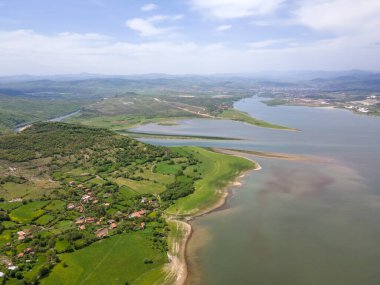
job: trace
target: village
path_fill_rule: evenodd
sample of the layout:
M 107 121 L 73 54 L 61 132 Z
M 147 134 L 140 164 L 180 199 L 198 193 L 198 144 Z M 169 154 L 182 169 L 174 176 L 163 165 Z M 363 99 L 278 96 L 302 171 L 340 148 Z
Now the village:
M 64 256 L 76 253 L 83 257 L 82 250 L 96 250 L 102 245 L 101 241 L 121 239 L 143 246 L 144 253 L 135 252 L 136 256 L 141 256 L 140 263 L 153 267 L 154 260 L 164 263 L 167 259 L 169 227 L 163 215 L 165 209 L 176 199 L 192 192 L 195 179 L 199 179 L 199 173 L 193 170 L 199 162 L 188 154 L 177 154 L 166 149 L 143 144 L 125 137 L 118 136 L 112 137 L 107 131 L 83 128 L 75 132 L 76 140 L 84 143 L 75 155 L 71 155 L 73 147 L 59 150 L 59 154 L 52 154 L 58 150 L 53 149 L 41 160 L 35 158 L 32 152 L 30 157 L 25 158 L 26 152 L 21 152 L 19 148 L 7 158 L 14 163 L 0 180 L 0 187 L 5 187 L 3 193 L 8 189 L 13 190 L 10 195 L 0 201 L 0 279 L 13 281 L 24 280 L 32 284 L 49 275 L 56 266 L 64 266 Z M 44 133 L 38 132 L 38 143 L 45 145 L 45 140 L 54 140 L 66 135 L 72 137 L 72 130 L 78 127 L 56 124 Z M 88 147 L 86 140 L 97 138 L 96 152 Z M 34 181 L 42 181 L 47 184 L 47 189 L 34 187 Z M 28 198 L 25 193 L 29 193 L 34 196 Z M 25 132 L 34 131 L 32 127 Z M 54 127 L 58 133 L 54 134 Z M 32 147 L 37 146 L 35 141 Z
M 133 207 L 122 209 L 117 200 L 113 208 L 112 202 L 106 202 L 112 194 L 106 194 L 101 191 L 96 192 L 86 187 L 85 184 L 74 181 L 70 181 L 67 186 L 72 197 L 78 197 L 78 200 L 73 200 L 67 203 L 60 213 L 62 218 L 66 220 L 68 216 L 74 217 L 71 222 L 81 234 L 68 243 L 69 239 L 57 237 L 58 240 L 49 239 L 50 245 L 53 245 L 53 252 L 60 253 L 81 248 L 97 240 L 125 232 L 140 230 L 144 230 L 149 222 L 157 221 L 161 213 L 157 212 L 159 205 L 157 200 L 160 196 L 154 195 L 136 196 L 133 200 Z M 37 242 L 44 238 L 40 235 L 46 227 L 26 225 L 25 227 L 20 227 L 11 241 L 6 243 L 5 249 L 15 252 L 14 258 L 1 258 L 0 263 L 4 271 L 0 271 L 0 277 L 7 275 L 17 277 L 17 270 L 20 268 L 31 268 L 33 264 L 38 263 L 36 256 L 37 252 L 41 252 L 43 243 Z M 84 238 L 86 241 L 82 243 L 77 243 Z M 74 231 L 75 227 L 71 227 L 71 231 Z M 109 210 L 117 209 L 117 211 L 111 211 Z M 56 225 L 61 221 L 57 220 Z M 159 224 L 155 222 L 156 226 Z

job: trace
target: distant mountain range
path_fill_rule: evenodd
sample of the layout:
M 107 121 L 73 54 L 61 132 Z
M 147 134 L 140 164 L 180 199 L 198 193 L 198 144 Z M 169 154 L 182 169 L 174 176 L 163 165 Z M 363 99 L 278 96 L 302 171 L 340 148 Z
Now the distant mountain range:
M 126 75 L 111 75 L 86 73 L 74 74 L 48 75 L 30 75 L 26 74 L 6 76 L 0 76 L 0 83 L 47 80 L 56 81 L 68 81 L 92 79 L 118 79 L 141 80 L 164 79 L 176 79 L 180 78 L 195 79 L 207 78 L 218 79 L 228 79 L 244 78 L 259 81 L 277 81 L 294 82 L 314 80 L 324 80 L 336 78 L 354 78 L 378 75 L 380 72 L 375 72 L 359 70 L 334 71 L 299 70 L 301 71 L 272 71 L 248 73 L 227 73 L 203 75 L 191 74 L 178 75 L 158 73 Z
M 314 88 L 323 91 L 342 91 L 349 90 L 380 92 L 380 73 L 357 70 L 351 71 L 332 72 L 322 71 L 302 71 L 242 74 L 217 74 L 204 76 L 200 75 L 179 75 L 157 74 L 127 75 L 111 75 L 89 74 L 36 76 L 30 75 L 6 76 L 0 77 L 0 94 L 11 96 L 63 97 L 62 95 L 74 95 L 78 98 L 83 97 L 101 97 L 111 93 L 115 95 L 127 92 L 149 92 L 182 92 L 189 93 L 196 92 L 200 93 L 215 92 L 239 92 L 248 93 L 258 87 L 277 88 Z

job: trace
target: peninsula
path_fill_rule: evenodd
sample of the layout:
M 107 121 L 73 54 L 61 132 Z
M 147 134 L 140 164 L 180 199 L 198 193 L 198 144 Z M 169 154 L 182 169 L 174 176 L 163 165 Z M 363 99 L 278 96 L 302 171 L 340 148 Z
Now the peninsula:
M 161 147 L 149 145 L 115 133 L 109 130 L 69 124 L 49 122 L 35 124 L 21 133 L 0 136 L 0 191 L 1 195 L 0 210 L 1 215 L 0 252 L 1 258 L 0 271 L 4 276 L 5 284 L 12 284 L 20 279 L 30 283 L 53 284 L 105 284 L 152 284 L 158 280 L 161 284 L 178 283 L 186 277 L 186 268 L 183 255 L 184 249 L 190 230 L 189 226 L 180 220 L 209 211 L 222 203 L 226 195 L 225 187 L 244 171 L 255 168 L 255 164 L 248 160 L 197 147 Z

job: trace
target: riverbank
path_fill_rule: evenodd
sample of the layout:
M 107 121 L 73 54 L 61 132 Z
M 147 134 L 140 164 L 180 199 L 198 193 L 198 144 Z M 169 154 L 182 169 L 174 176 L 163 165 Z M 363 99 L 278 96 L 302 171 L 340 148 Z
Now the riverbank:
M 331 158 L 327 158 L 318 156 L 306 155 L 297 154 L 283 153 L 264 152 L 260 151 L 248 150 L 235 149 L 225 148 L 219 148 L 215 149 L 211 148 L 211 150 L 222 153 L 232 155 L 249 159 L 249 158 L 241 154 L 250 155 L 257 157 L 276 159 L 294 161 L 317 162 L 321 163 L 332 162 Z
M 188 276 L 188 267 L 186 253 L 187 245 L 193 230 L 189 222 L 197 217 L 208 214 L 221 208 L 225 205 L 231 188 L 243 186 L 242 185 L 241 179 L 243 179 L 246 173 L 250 171 L 257 171 L 263 168 L 255 161 L 247 157 L 234 155 L 229 155 L 213 152 L 222 156 L 232 156 L 232 157 L 251 162 L 252 168 L 236 171 L 234 177 L 219 189 L 217 189 L 218 193 L 223 193 L 219 195 L 218 199 L 198 211 L 188 215 L 169 215 L 167 221 L 171 229 L 171 233 L 169 239 L 169 252 L 168 254 L 170 262 L 165 268 L 167 275 L 165 279 L 165 284 L 184 285 Z
M 253 168 L 242 171 L 238 173 L 219 190 L 223 194 L 219 196 L 217 200 L 194 213 L 187 215 L 177 215 L 169 216 L 168 221 L 175 223 L 178 229 L 184 231 L 180 234 L 177 230 L 175 234 L 177 237 L 171 246 L 169 256 L 174 258 L 170 258 L 171 261 L 166 269 L 171 281 L 166 284 L 182 285 L 185 284 L 188 277 L 188 266 L 187 245 L 194 231 L 190 223 L 192 221 L 198 217 L 206 215 L 216 211 L 222 210 L 226 203 L 232 188 L 240 187 L 244 186 L 242 180 L 248 171 L 258 171 L 262 169 L 261 165 L 251 157 L 254 156 L 275 159 L 294 161 L 326 162 L 326 160 L 312 156 L 278 153 L 239 150 L 219 148 L 210 148 L 209 151 L 220 154 L 248 160 L 254 164 Z
M 116 132 L 123 135 L 127 135 L 131 137 L 137 138 L 148 138 L 169 139 L 180 139 L 187 140 L 191 139 L 194 140 L 242 140 L 238 138 L 226 137 L 211 136 L 189 135 L 180 135 L 162 134 L 151 132 L 142 132 L 127 130 L 115 130 L 115 132 Z

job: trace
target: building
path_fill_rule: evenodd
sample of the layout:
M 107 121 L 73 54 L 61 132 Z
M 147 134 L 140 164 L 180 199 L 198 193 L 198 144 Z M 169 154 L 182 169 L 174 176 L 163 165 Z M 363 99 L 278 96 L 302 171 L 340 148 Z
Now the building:
M 110 228 L 111 229 L 113 229 L 117 228 L 118 224 L 117 226 L 117 223 L 111 223 Z
M 135 212 L 129 215 L 129 218 L 141 218 L 143 214 L 144 215 L 145 214 L 145 210 L 141 209 L 143 210 L 141 210 L 137 212 Z
M 108 229 L 106 228 L 100 228 L 102 229 L 98 229 L 95 233 L 95 234 L 98 238 L 102 238 L 108 235 Z
M 74 209 L 75 207 L 76 206 L 72 203 L 70 203 L 67 205 L 67 209 L 70 210 Z

